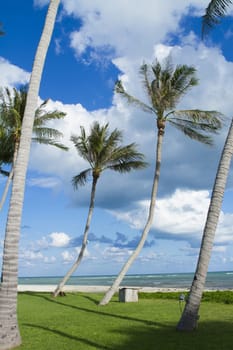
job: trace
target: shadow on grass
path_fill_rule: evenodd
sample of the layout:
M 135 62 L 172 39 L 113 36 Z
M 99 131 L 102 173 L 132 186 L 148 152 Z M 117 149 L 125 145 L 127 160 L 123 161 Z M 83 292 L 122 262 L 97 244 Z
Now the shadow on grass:
M 40 329 L 46 332 L 51 332 L 59 336 L 71 339 L 76 341 L 84 346 L 89 346 L 95 349 L 110 350 L 152 350 L 228 350 L 232 349 L 233 339 L 233 324 L 228 322 L 209 322 L 202 322 L 197 330 L 192 332 L 179 332 L 175 330 L 175 324 L 165 327 L 156 327 L 143 326 L 121 327 L 111 331 L 115 335 L 119 334 L 124 337 L 120 339 L 118 344 L 112 344 L 110 339 L 106 340 L 106 344 L 100 344 L 93 339 L 91 340 L 83 338 L 79 336 L 70 335 L 62 331 L 32 324 L 24 324 L 24 326 Z M 81 346 L 80 349 L 84 349 Z
M 61 302 L 49 295 L 44 294 L 40 294 L 33 292 L 24 292 L 20 294 L 23 294 L 44 299 L 46 301 L 59 305 L 82 311 L 93 314 L 93 313 L 98 315 L 105 316 L 112 318 L 115 318 L 125 320 L 142 323 L 146 325 L 151 325 L 159 327 L 167 327 L 167 325 L 159 322 L 154 322 L 150 320 L 146 320 L 132 317 L 119 315 L 101 311 L 99 311 L 99 309 L 95 310 L 78 306 L 74 305 L 69 305 L 71 304 Z M 85 298 L 87 296 L 81 295 L 78 295 Z M 93 302 L 92 297 L 91 300 Z M 95 302 L 96 304 L 96 300 L 94 300 Z M 103 306 L 99 307 L 102 308 L 102 307 Z
M 96 349 L 107 350 L 113 350 L 113 348 L 108 347 L 101 344 L 102 345 L 100 345 L 95 342 L 91 341 L 91 340 L 76 336 L 54 329 L 48 328 L 49 327 L 44 327 L 40 325 L 30 324 L 26 324 L 25 322 L 24 326 L 39 329 L 47 332 L 51 332 L 55 334 L 75 341 L 80 342 L 87 346 L 91 346 Z
M 200 323 L 199 328 L 192 332 L 179 332 L 175 330 L 176 324 L 166 328 L 162 327 L 156 329 L 153 327 L 130 327 L 118 330 L 115 332 L 125 332 L 127 339 L 125 343 L 117 347 L 117 350 L 127 350 L 131 349 L 138 350 L 192 350 L 228 350 L 233 349 L 233 323 L 229 322 L 215 322 L 209 321 Z

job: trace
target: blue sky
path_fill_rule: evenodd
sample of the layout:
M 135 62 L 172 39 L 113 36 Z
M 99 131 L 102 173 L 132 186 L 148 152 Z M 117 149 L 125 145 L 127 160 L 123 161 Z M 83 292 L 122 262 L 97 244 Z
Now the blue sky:
M 50 124 L 64 133 L 63 142 L 71 148 L 67 153 L 40 145 L 32 145 L 28 172 L 20 243 L 19 276 L 47 276 L 64 274 L 77 256 L 85 223 L 89 201 L 90 183 L 78 191 L 74 191 L 71 184 L 72 177 L 88 166 L 78 155 L 69 139 L 72 133 L 79 134 L 81 124 L 88 129 L 94 120 L 104 123 L 109 122 L 111 129 L 116 127 L 123 130 L 124 143 L 136 142 L 150 164 L 147 169 L 123 175 L 106 172 L 99 181 L 96 198 L 96 205 L 91 226 L 87 252 L 77 274 L 88 275 L 117 273 L 136 245 L 145 223 L 147 216 L 153 173 L 156 133 L 153 117 L 127 105 L 121 98 L 113 93 L 114 82 L 120 77 L 129 92 L 141 99 L 146 99 L 137 72 L 143 62 L 152 63 L 155 58 L 162 59 L 170 53 L 175 64 L 188 64 L 196 66 L 199 84 L 182 99 L 178 108 L 197 108 L 217 110 L 225 114 L 225 124 L 221 132 L 215 139 L 215 144 L 212 148 L 201 145 L 184 137 L 178 131 L 166 127 L 159 193 L 153 226 L 145 246 L 129 273 L 189 272 L 195 269 L 199 248 L 215 174 L 232 113 L 233 65 L 233 22 L 230 16 L 201 42 L 201 17 L 208 2 L 203 0 L 162 2 L 149 0 L 135 2 L 122 0 L 106 2 L 102 0 L 62 0 L 44 70 L 40 91 L 40 99 L 50 98 L 49 110 L 56 108 L 66 113 L 65 120 Z M 25 0 L 21 2 L 9 0 L 1 5 L 1 19 L 6 36 L 0 37 L 0 66 L 1 86 L 16 87 L 28 81 L 36 48 L 40 37 L 48 4 L 47 0 Z M 233 258 L 233 210 L 232 206 L 233 192 L 233 183 L 231 175 L 228 182 L 209 270 L 232 270 Z M 3 247 L 8 201 L 1 214 L 0 227 L 0 246 Z M 4 187 L 5 179 L 0 177 L 0 192 Z

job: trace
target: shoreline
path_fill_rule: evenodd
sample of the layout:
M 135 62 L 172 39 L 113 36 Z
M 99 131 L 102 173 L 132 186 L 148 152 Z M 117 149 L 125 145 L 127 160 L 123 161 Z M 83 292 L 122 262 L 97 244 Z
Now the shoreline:
M 110 287 L 111 286 L 93 285 L 66 285 L 62 288 L 64 292 L 82 292 L 93 293 L 106 292 Z M 120 286 L 119 289 L 123 288 L 136 289 L 140 292 L 172 292 L 187 291 L 190 289 L 186 288 L 164 288 L 152 287 Z M 27 292 L 25 291 L 34 292 L 52 292 L 56 289 L 56 285 L 20 285 L 19 283 L 18 288 L 18 292 Z
M 111 286 L 93 285 L 65 285 L 63 289 L 64 292 L 76 292 L 97 293 L 106 292 L 110 287 Z M 120 286 L 119 289 L 123 288 L 136 289 L 140 292 L 150 293 L 163 292 L 187 292 L 191 289 L 189 288 L 178 288 L 174 287 L 166 288 L 152 287 Z M 19 284 L 18 287 L 18 292 L 52 292 L 56 289 L 56 285 L 33 285 Z M 233 289 L 205 289 L 205 291 L 233 291 Z

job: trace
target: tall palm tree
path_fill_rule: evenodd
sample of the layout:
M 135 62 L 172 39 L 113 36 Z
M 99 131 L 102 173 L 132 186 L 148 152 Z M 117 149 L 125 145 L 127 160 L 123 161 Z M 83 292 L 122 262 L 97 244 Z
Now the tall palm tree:
M 58 8 L 60 0 L 50 0 L 50 2 L 41 38 L 39 42 L 34 61 L 29 86 L 22 127 L 21 132 L 20 144 L 16 163 L 14 169 L 14 174 L 6 227 L 3 254 L 3 258 L 0 289 L 0 350 L 11 349 L 21 344 L 21 338 L 18 325 L 17 314 L 17 295 L 18 273 L 18 258 L 19 244 L 21 220 L 24 196 L 25 182 L 30 150 L 31 139 L 32 135 L 34 114 L 37 107 L 39 88 L 43 69 L 48 48 L 51 38 Z
M 217 172 L 213 189 L 206 222 L 203 233 L 202 241 L 196 270 L 190 291 L 189 296 L 180 320 L 176 328 L 181 331 L 191 331 L 197 328 L 197 325 L 199 317 L 198 313 L 204 288 L 210 259 L 216 230 L 220 214 L 224 193 L 233 153 L 233 120 L 232 120 L 222 153 Z
M 154 115 L 156 121 L 157 133 L 157 139 L 155 167 L 148 218 L 137 246 L 121 270 L 118 276 L 101 301 L 99 305 L 104 305 L 108 303 L 118 288 L 123 278 L 143 247 L 153 222 L 155 205 L 157 194 L 160 172 L 162 149 L 162 145 L 166 124 L 167 122 L 181 131 L 187 136 L 200 142 L 211 145 L 213 140 L 206 133 L 216 133 L 221 126 L 220 117 L 219 113 L 212 111 L 203 111 L 198 109 L 192 110 L 176 110 L 175 108 L 182 96 L 188 92 L 192 87 L 196 86 L 198 82 L 195 75 L 196 71 L 194 67 L 185 65 L 173 66 L 170 56 L 161 64 L 157 61 L 149 67 L 146 63 L 142 65 L 140 71 L 145 89 L 149 99 L 149 104 L 141 101 L 126 92 L 121 81 L 116 82 L 116 92 L 118 93 L 129 102 L 145 111 Z
M 0 173 L 8 176 L 8 180 L 6 182 L 4 191 L 0 203 L 0 210 L 1 210 L 6 198 L 13 175 L 14 169 L 14 165 L 16 161 L 19 147 L 22 124 L 26 102 L 27 96 L 28 86 L 23 86 L 18 90 L 14 88 L 12 92 L 8 87 L 0 92 L 0 127 L 2 131 L 0 134 L 0 143 L 2 137 L 3 147 L 4 147 L 0 152 L 0 161 L 2 164 L 0 168 Z M 60 119 L 64 118 L 66 114 L 60 111 L 56 110 L 49 112 L 47 109 L 47 104 L 49 100 L 46 100 L 41 103 L 35 112 L 32 141 L 42 144 L 51 145 L 64 150 L 68 150 L 68 148 L 58 141 L 63 135 L 62 133 L 55 129 L 50 127 L 46 127 L 46 123 L 51 120 Z M 4 171 L 2 167 L 4 163 L 11 166 L 11 171 Z M 6 152 L 11 148 L 11 155 L 8 154 L 8 159 L 3 160 L 6 156 Z
M 232 120 L 224 146 L 218 168 L 213 189 L 206 222 L 204 227 L 201 245 L 196 269 L 190 291 L 188 299 L 176 329 L 183 331 L 191 331 L 196 329 L 199 317 L 198 313 L 199 311 L 202 295 L 204 290 L 207 273 L 213 245 L 221 208 L 228 174 L 230 170 L 230 166 L 233 153 L 233 120 Z M 208 7 L 207 7 L 205 16 L 203 16 L 203 28 L 205 31 L 207 27 L 211 27 L 218 23 L 218 19 L 225 14 L 227 6 L 233 2 L 225 0 L 223 1 L 211 1 Z
M 84 231 L 82 244 L 80 252 L 75 262 L 62 280 L 58 285 L 53 294 L 56 297 L 61 291 L 67 281 L 77 268 L 82 260 L 86 248 L 89 229 L 93 213 L 97 182 L 101 176 L 102 172 L 108 169 L 122 173 L 130 172 L 131 170 L 142 169 L 148 164 L 144 160 L 143 154 L 138 152 L 134 143 L 129 144 L 125 146 L 121 146 L 122 138 L 122 132 L 117 129 L 110 133 L 109 134 L 108 124 L 101 126 L 96 121 L 91 128 L 89 135 L 86 135 L 85 129 L 81 126 L 81 136 L 73 135 L 71 138 L 79 155 L 89 163 L 90 167 L 73 177 L 73 185 L 75 189 L 86 184 L 89 175 L 92 175 L 92 184 L 90 202 L 86 223 Z

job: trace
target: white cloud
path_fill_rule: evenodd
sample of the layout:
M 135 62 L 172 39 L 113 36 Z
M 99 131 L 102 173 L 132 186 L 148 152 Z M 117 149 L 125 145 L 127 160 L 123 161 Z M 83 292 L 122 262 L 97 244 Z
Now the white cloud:
M 194 239 L 200 241 L 203 232 L 210 200 L 209 193 L 208 191 L 195 191 L 178 189 L 170 196 L 157 200 L 154 221 L 152 227 L 156 236 L 156 232 L 160 232 L 159 237 L 163 239 L 163 233 L 167 233 L 164 238 L 177 239 L 180 237 L 183 239 L 192 241 Z M 143 230 L 148 213 L 149 205 L 149 201 L 139 201 L 136 209 L 129 211 L 112 211 L 112 213 L 117 219 L 125 222 L 135 229 Z M 215 243 L 223 245 L 219 246 L 215 246 L 215 251 L 224 251 L 224 244 L 228 244 L 233 241 L 232 233 L 233 219 L 233 214 L 230 214 L 221 212 L 221 218 L 217 229 Z
M 75 258 L 75 255 L 72 251 L 72 253 L 66 250 L 67 251 L 64 251 L 61 253 L 62 257 L 64 263 L 68 263 L 73 262 Z
M 143 56 L 148 56 L 151 52 L 152 43 L 157 43 L 163 41 L 169 32 L 174 32 L 179 31 L 179 22 L 182 16 L 188 13 L 191 5 L 196 6 L 198 10 L 206 8 L 206 1 L 197 0 L 187 4 L 186 0 L 175 2 L 160 2 L 159 5 L 156 1 L 146 0 L 144 2 L 138 1 L 131 6 L 123 0 L 116 1 L 110 0 L 106 3 L 100 0 L 91 0 L 93 1 L 82 0 L 78 2 L 70 0 L 64 0 L 63 3 L 67 13 L 82 18 L 82 26 L 80 30 L 72 33 L 71 38 L 71 45 L 78 56 L 90 47 L 94 50 L 102 52 L 112 48 L 116 53 L 117 56 L 127 55 L 128 57 Z
M 44 257 L 42 253 L 40 251 L 38 252 L 33 251 L 29 250 L 23 250 L 25 251 L 20 251 L 20 256 L 19 254 L 20 259 L 27 260 L 33 260 L 31 261 L 38 260 L 42 260 Z
M 61 185 L 61 180 L 55 177 L 37 177 L 35 178 L 30 178 L 27 180 L 27 184 L 30 186 L 32 186 L 44 188 L 55 188 Z
M 115 247 L 106 247 L 103 251 L 102 253 L 103 259 L 110 260 L 113 262 L 120 263 L 121 263 L 125 262 L 128 257 L 132 254 L 132 251 L 128 249 L 124 249 Z
M 30 75 L 30 74 L 26 72 L 22 69 L 11 63 L 7 60 L 2 57 L 0 57 L 0 66 L 1 86 L 4 87 L 12 87 L 16 85 L 17 84 L 24 84 L 28 83 Z
M 49 235 L 49 236 L 51 239 L 51 241 L 50 246 L 55 247 L 63 247 L 68 245 L 70 241 L 70 236 L 68 234 L 61 232 L 54 232 Z

